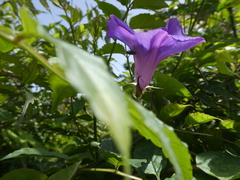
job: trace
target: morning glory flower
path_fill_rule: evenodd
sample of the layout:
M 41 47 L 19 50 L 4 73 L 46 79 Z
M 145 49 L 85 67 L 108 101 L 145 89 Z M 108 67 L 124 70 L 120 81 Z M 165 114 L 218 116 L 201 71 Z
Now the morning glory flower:
M 181 25 L 177 18 L 173 18 L 167 21 L 165 28 L 160 28 L 152 30 L 145 32 L 141 32 L 137 33 L 122 21 L 115 16 L 110 14 L 110 19 L 107 23 L 108 29 L 108 37 L 117 39 L 121 41 L 126 44 L 129 48 L 131 53 L 134 57 L 134 61 L 135 65 L 134 73 L 137 84 L 140 90 L 143 90 L 150 82 L 154 73 L 155 69 L 159 62 L 168 57 L 172 55 L 189 49 L 196 45 L 206 41 L 201 37 L 195 37 L 185 36 Z

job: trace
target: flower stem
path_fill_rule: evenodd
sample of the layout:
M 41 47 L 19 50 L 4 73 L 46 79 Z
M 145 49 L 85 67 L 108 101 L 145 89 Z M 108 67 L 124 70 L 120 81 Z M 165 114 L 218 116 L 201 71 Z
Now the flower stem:
M 115 169 L 111 169 L 99 168 L 82 168 L 78 170 L 82 171 L 86 171 L 101 172 L 107 172 L 119 175 L 124 177 L 129 178 L 136 180 L 142 180 L 141 178 L 127 174 L 122 172 Z

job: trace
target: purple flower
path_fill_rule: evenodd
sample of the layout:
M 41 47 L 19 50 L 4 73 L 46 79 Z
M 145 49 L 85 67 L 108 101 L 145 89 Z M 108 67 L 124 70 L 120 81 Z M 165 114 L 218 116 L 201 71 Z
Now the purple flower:
M 107 21 L 108 31 L 108 37 L 117 39 L 123 42 L 129 47 L 131 52 L 134 56 L 135 67 L 134 72 L 137 83 L 140 90 L 143 90 L 150 82 L 154 73 L 154 71 L 159 62 L 168 57 L 174 54 L 187 50 L 196 45 L 206 41 L 201 37 L 193 37 L 185 36 L 182 27 L 179 22 L 177 18 L 173 18 L 168 21 L 165 28 L 160 28 L 143 32 L 137 33 L 122 21 L 112 14 L 109 21 Z

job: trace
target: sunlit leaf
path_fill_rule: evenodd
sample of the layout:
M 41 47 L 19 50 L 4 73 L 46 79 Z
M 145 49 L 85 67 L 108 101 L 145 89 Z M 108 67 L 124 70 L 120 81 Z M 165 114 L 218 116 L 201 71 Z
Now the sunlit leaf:
M 126 110 L 128 109 L 123 93 L 118 86 L 114 81 L 108 71 L 106 66 L 104 62 L 101 58 L 94 56 L 84 51 L 73 45 L 60 40 L 54 38 L 48 34 L 41 28 L 39 28 L 39 32 L 41 36 L 56 45 L 59 59 L 59 62 L 64 70 L 69 83 L 80 93 L 84 93 L 97 118 L 106 122 L 114 138 L 119 149 L 123 156 L 127 157 L 128 155 L 130 144 L 131 139 L 129 127 L 130 123 L 129 121 L 130 117 Z
M 168 94 L 191 98 L 192 96 L 185 86 L 178 81 L 174 78 L 165 74 L 159 72 L 155 72 L 154 76 L 156 83 L 155 81 L 155 86 L 163 89 L 157 90 L 162 94 L 166 95 Z
M 26 8 L 22 8 L 20 11 L 21 19 L 23 26 L 24 29 L 23 32 L 28 35 L 33 35 L 37 36 L 38 34 L 36 27 L 37 27 L 38 23 L 37 21 L 30 17 L 30 13 L 29 12 Z
M 190 106 L 190 105 L 174 104 L 169 104 L 165 106 L 166 107 L 161 108 L 160 113 L 160 118 L 164 119 L 168 119 L 168 118 L 176 116 L 180 114 L 185 108 Z
M 185 121 L 188 125 L 192 126 L 194 125 L 198 125 L 200 124 L 209 122 L 213 120 L 222 120 L 218 118 L 204 113 L 196 112 L 197 113 L 192 113 L 188 115 L 185 119 Z

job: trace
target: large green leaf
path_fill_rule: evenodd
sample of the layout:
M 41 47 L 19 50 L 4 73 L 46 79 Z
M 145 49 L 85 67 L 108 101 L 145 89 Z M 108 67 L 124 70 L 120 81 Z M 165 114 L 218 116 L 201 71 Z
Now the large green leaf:
M 49 179 L 50 180 L 69 180 L 73 179 L 74 176 L 81 162 L 78 162 L 65 168 L 50 176 Z
M 17 150 L 7 155 L 0 159 L 0 161 L 13 158 L 26 157 L 31 157 L 35 156 L 56 157 L 64 159 L 70 159 L 70 157 L 64 154 L 63 154 L 56 152 L 52 152 L 44 149 L 36 148 L 23 148 L 18 150 Z
M 204 171 L 206 173 L 218 178 L 218 179 L 223 180 L 227 180 L 240 178 L 240 158 L 238 157 L 232 156 L 228 154 L 224 153 L 216 152 L 207 152 L 196 155 L 196 159 L 197 167 Z
M 131 28 L 136 29 L 140 28 L 141 29 L 153 29 L 161 27 L 164 27 L 165 26 L 165 22 L 158 17 L 154 16 L 156 15 L 146 14 L 141 14 L 137 15 L 131 18 L 130 22 L 129 24 Z
M 0 180 L 48 180 L 48 177 L 44 174 L 35 170 L 29 169 L 17 169 L 15 170 L 14 170 L 6 174 L 2 177 L 1 176 Z
M 84 93 L 85 96 L 93 110 L 97 118 L 106 122 L 112 134 L 118 148 L 124 157 L 128 157 L 131 138 L 129 129 L 130 123 L 130 117 L 127 111 L 127 104 L 124 97 L 125 97 L 123 93 L 113 79 L 109 72 L 107 67 L 102 59 L 98 57 L 92 55 L 84 51 L 73 45 L 58 39 L 56 39 L 49 35 L 43 28 L 39 27 L 39 33 L 42 37 L 46 39 L 52 43 L 57 47 L 57 53 L 59 58 L 59 62 L 65 73 L 68 81 L 79 93 Z
M 132 116 L 132 121 L 133 125 L 146 139 L 150 139 L 155 145 L 162 148 L 165 156 L 168 158 L 173 165 L 175 169 L 176 175 L 177 173 L 176 179 L 182 180 L 183 179 L 192 179 L 192 168 L 190 160 L 191 158 L 189 152 L 188 154 L 188 149 L 185 144 L 181 142 L 174 132 L 172 128 L 166 125 L 158 119 L 151 113 L 145 109 L 135 101 L 128 99 L 129 106 L 129 110 Z
M 146 0 L 148 1 L 144 0 L 134 0 L 133 3 L 133 8 L 141 8 L 146 9 L 157 10 L 159 9 L 168 7 L 168 5 L 164 2 L 166 1 L 160 0 Z
M 160 72 L 155 72 L 154 76 L 156 83 L 155 81 L 156 86 L 161 88 L 163 89 L 157 90 L 163 95 L 168 95 L 168 94 L 172 95 L 176 95 L 184 97 L 191 98 L 192 96 L 185 86 L 178 81 L 174 78 L 165 74 L 164 74 Z

